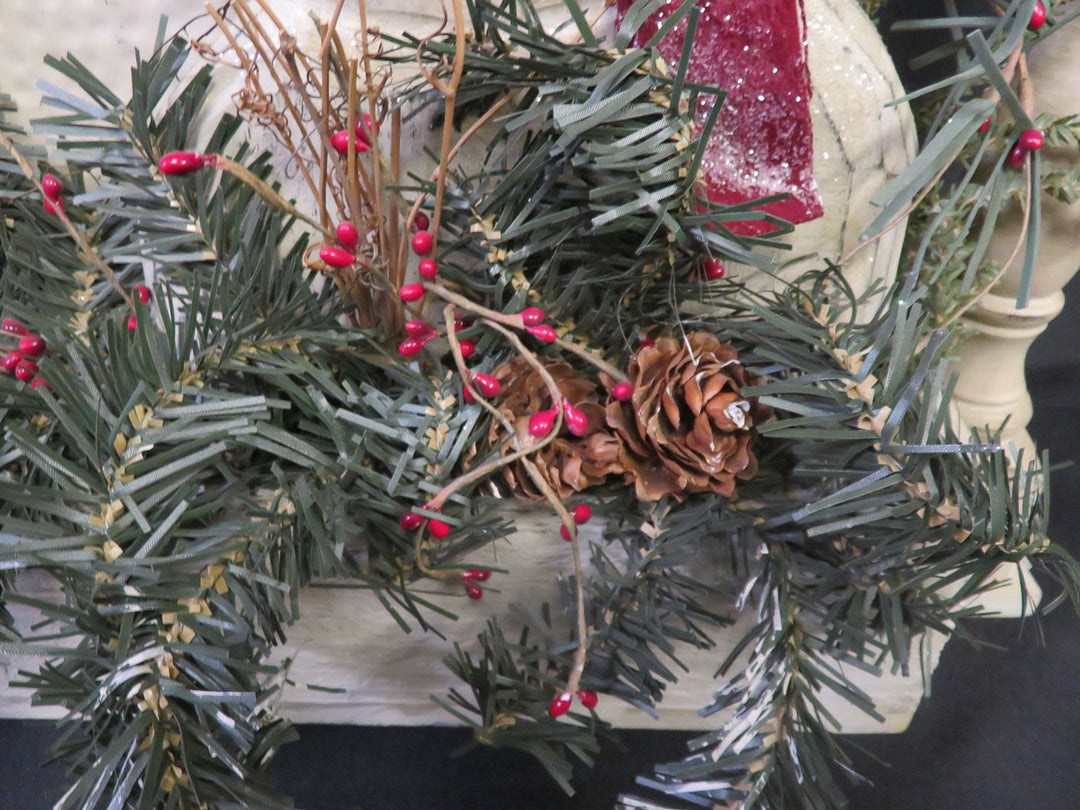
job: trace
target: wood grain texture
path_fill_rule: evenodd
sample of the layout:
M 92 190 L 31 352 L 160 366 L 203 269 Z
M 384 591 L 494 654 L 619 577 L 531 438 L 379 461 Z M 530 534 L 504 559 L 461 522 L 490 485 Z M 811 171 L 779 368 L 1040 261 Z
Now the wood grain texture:
M 503 507 L 518 528 L 511 537 L 471 557 L 467 563 L 507 569 L 507 573 L 493 575 L 484 598 L 477 603 L 465 597 L 458 582 L 428 594 L 440 605 L 459 614 L 458 621 L 435 621 L 446 639 L 416 630 L 406 635 L 370 591 L 356 589 L 310 588 L 301 595 L 301 617 L 273 658 L 279 662 L 292 661 L 278 709 L 297 722 L 339 723 L 365 725 L 420 725 L 453 723 L 453 719 L 431 700 L 432 694 L 441 696 L 459 683 L 441 663 L 458 640 L 466 650 L 477 650 L 476 638 L 491 615 L 497 617 L 510 638 L 521 628 L 510 609 L 514 601 L 534 608 L 546 600 L 564 628 L 572 618 L 560 612 L 559 575 L 571 569 L 570 546 L 559 538 L 559 522 L 549 507 L 512 503 Z M 724 683 L 713 678 L 716 669 L 753 622 L 747 611 L 734 625 L 712 633 L 718 645 L 709 651 L 680 646 L 676 654 L 689 671 L 668 689 L 657 718 L 613 699 L 601 699 L 600 715 L 620 728 L 705 729 L 718 727 L 718 717 L 700 718 L 696 713 Z M 923 676 L 930 677 L 946 638 L 935 634 L 916 642 L 912 650 L 913 670 L 908 678 L 893 672 L 878 678 L 853 669 L 851 679 L 873 696 L 886 720 L 882 725 L 842 701 L 826 695 L 825 702 L 845 731 L 853 733 L 898 732 L 905 729 L 923 694 Z M 1019 615 L 1020 591 L 1016 565 L 1001 571 L 1002 587 L 983 600 L 986 609 L 1002 616 Z M 0 687 L 0 716 L 27 718 L 57 717 L 60 712 L 30 708 L 27 690 Z M 37 666 L 33 659 L 0 660 L 0 681 L 5 683 L 19 670 Z M 21 588 L 60 598 L 45 579 L 21 580 Z M 597 520 L 582 527 L 583 543 L 600 543 L 601 528 Z M 36 619 L 34 612 L 13 605 L 22 629 Z M 1028 577 L 1029 596 L 1037 605 L 1039 594 Z M 718 601 L 713 606 L 726 613 L 726 606 Z

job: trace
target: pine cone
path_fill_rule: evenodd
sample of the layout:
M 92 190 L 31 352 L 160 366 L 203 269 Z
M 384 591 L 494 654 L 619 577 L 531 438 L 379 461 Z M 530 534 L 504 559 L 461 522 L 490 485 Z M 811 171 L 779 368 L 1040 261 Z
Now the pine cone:
M 545 368 L 555 381 L 564 397 L 587 417 L 589 427 L 583 437 L 575 437 L 564 430 L 551 442 L 529 457 L 544 479 L 561 499 L 600 483 L 610 474 L 624 472 L 619 463 L 619 442 L 606 428 L 604 408 L 593 398 L 597 386 L 567 363 L 560 361 L 543 361 Z M 514 426 L 519 447 L 528 447 L 541 441 L 529 434 L 528 425 L 532 414 L 556 407 L 543 379 L 533 366 L 523 358 L 516 358 L 497 367 L 493 375 L 502 383 L 503 397 L 497 408 Z M 503 468 L 503 475 L 507 491 L 518 497 L 533 500 L 543 500 L 544 496 L 519 460 Z M 508 442 L 504 426 L 497 421 L 491 426 L 490 441 L 493 446 L 501 444 L 502 454 L 507 455 L 517 450 L 513 442 Z
M 619 459 L 640 500 L 651 501 L 670 494 L 680 499 L 686 493 L 713 492 L 727 496 L 734 495 L 736 479 L 748 479 L 756 473 L 757 463 L 751 449 L 756 433 L 753 426 L 768 418 L 772 410 L 740 395 L 741 387 L 748 384 L 746 370 L 737 361 L 737 349 L 706 332 L 694 332 L 686 336 L 686 343 L 671 337 L 658 338 L 653 346 L 642 348 L 630 362 L 628 373 L 634 389 L 630 402 L 612 401 L 607 407 L 607 423 L 614 429 L 622 444 Z

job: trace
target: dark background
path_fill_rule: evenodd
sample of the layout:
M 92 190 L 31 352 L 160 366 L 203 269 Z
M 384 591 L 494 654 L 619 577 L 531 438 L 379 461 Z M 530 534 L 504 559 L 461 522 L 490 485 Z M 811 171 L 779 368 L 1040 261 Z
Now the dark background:
M 847 736 L 842 738 L 858 769 L 873 784 L 850 789 L 851 810 L 1076 810 L 1080 803 L 1080 619 L 1067 604 L 1039 621 L 981 620 L 969 624 L 981 647 L 955 639 L 945 648 L 932 682 L 933 697 L 920 706 L 909 729 L 904 734 Z M 517 753 L 478 748 L 467 750 L 469 731 L 445 728 L 373 728 L 342 726 L 299 726 L 302 742 L 283 748 L 271 769 L 280 786 L 305 810 L 597 810 L 611 808 L 618 793 L 634 791 L 635 776 L 648 773 L 653 763 L 682 758 L 690 733 L 625 731 L 618 734 L 624 747 L 605 746 L 594 769 L 577 769 L 574 797 L 567 797 L 531 758 Z M 1036 410 L 1030 430 L 1041 448 L 1049 448 L 1053 463 L 1080 459 L 1080 357 L 1080 281 L 1067 292 L 1066 310 L 1035 343 L 1028 357 L 1028 379 Z M 42 766 L 55 733 L 52 723 L 0 720 L 0 810 L 47 810 L 68 783 L 60 765 Z M 1051 535 L 1054 541 L 1080 556 L 1080 469 L 1070 466 L 1053 473 Z M 906 0 L 904 16 L 930 16 L 935 0 Z M 889 41 L 894 52 L 908 49 L 903 41 Z M 1052 584 L 1043 582 L 1051 599 L 1057 593 Z

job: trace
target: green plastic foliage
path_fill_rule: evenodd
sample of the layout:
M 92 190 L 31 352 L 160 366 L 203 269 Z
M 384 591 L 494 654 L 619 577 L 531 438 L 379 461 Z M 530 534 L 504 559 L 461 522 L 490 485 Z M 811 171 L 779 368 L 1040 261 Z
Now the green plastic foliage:
M 580 643 L 567 621 L 582 585 L 589 631 L 582 686 L 652 713 L 682 672 L 679 644 L 711 648 L 713 628 L 748 609 L 755 620 L 718 669 L 728 677 L 702 714 L 730 711 L 677 762 L 660 765 L 641 785 L 685 806 L 741 801 L 748 807 L 833 807 L 843 803 L 838 773 L 847 767 L 820 695 L 827 688 L 873 716 L 878 710 L 845 674 L 851 669 L 909 671 L 929 631 L 957 632 L 999 564 L 1031 557 L 1063 583 L 1063 598 L 1080 599 L 1077 563 L 1045 539 L 1048 499 L 1042 460 L 1019 460 L 1013 474 L 999 446 L 953 432 L 948 414 L 953 385 L 935 284 L 977 290 L 989 231 L 1010 194 L 1067 187 L 1069 177 L 1041 178 L 1037 160 L 1026 188 L 998 162 L 983 186 L 974 167 L 1015 133 L 1004 125 L 972 139 L 991 105 L 968 92 L 975 82 L 995 82 L 1001 55 L 1018 43 L 1033 0 L 1019 0 L 970 44 L 974 55 L 942 89 L 952 94 L 919 159 L 875 199 L 886 224 L 961 153 L 960 184 L 931 192 L 904 278 L 876 301 L 857 299 L 831 264 L 767 296 L 713 283 L 692 316 L 682 302 L 704 296 L 695 274 L 703 254 L 770 266 L 762 252 L 790 229 L 785 222 L 767 240 L 735 237 L 724 223 L 753 216 L 758 201 L 728 208 L 707 203 L 695 181 L 704 143 L 689 126 L 699 95 L 723 90 L 688 84 L 681 65 L 665 71 L 625 33 L 605 51 L 569 7 L 582 41 L 568 46 L 543 31 L 531 3 L 471 1 L 466 8 L 474 29 L 458 98 L 460 121 L 513 94 L 478 165 L 448 178 L 440 270 L 479 303 L 511 313 L 533 303 L 620 364 L 645 326 L 677 334 L 703 328 L 734 344 L 755 382 L 741 392 L 774 409 L 776 419 L 756 427 L 760 472 L 730 501 L 703 495 L 642 504 L 617 480 L 589 494 L 606 527 L 581 581 L 563 578 L 563 605 L 520 605 L 446 662 L 464 684 L 440 702 L 484 743 L 529 751 L 569 793 L 573 761 L 592 764 L 604 725 L 583 710 L 554 721 L 547 707 L 566 684 Z M 207 171 L 166 179 L 154 168 L 162 153 L 189 147 L 211 79 L 206 69 L 177 80 L 188 49 L 173 40 L 136 65 L 130 103 L 105 88 L 72 56 L 51 64 L 82 88 L 84 97 L 54 89 L 43 131 L 57 135 L 71 219 L 123 291 L 74 245 L 11 157 L 0 153 L 0 306 L 50 343 L 40 370 L 50 389 L 0 378 L 0 655 L 38 655 L 44 665 L 22 678 L 37 702 L 69 710 L 54 751 L 70 763 L 72 781 L 61 808 L 287 807 L 267 784 L 265 765 L 292 732 L 268 707 L 284 676 L 268 657 L 303 608 L 300 589 L 320 578 L 371 589 L 406 631 L 453 615 L 419 588 L 418 537 L 398 525 L 404 511 L 433 517 L 425 506 L 451 479 L 497 455 L 482 408 L 463 405 L 459 380 L 433 356 L 408 364 L 386 348 L 394 337 L 350 328 L 332 290 L 316 291 L 302 261 L 309 237 L 232 175 Z M 491 481 L 477 481 L 450 497 L 442 510 L 451 536 L 424 551 L 426 566 L 456 571 L 465 553 L 505 537 L 513 529 L 480 494 Z M 261 180 L 274 182 L 270 160 L 236 141 L 239 121 L 225 117 L 202 149 L 229 154 Z M 445 73 L 454 39 L 444 34 L 422 41 L 405 35 L 390 60 L 419 58 Z M 488 371 L 510 354 L 505 342 L 475 326 L 479 344 L 475 369 Z M 401 105 L 437 113 L 434 91 L 419 81 L 403 89 Z M 47 578 L 63 599 L 32 598 L 17 588 L 26 574 Z M 20 635 L 6 605 L 37 608 L 47 622 Z M 1046 127 L 1051 144 L 1077 144 L 1077 123 L 1068 119 Z M 153 301 L 134 304 L 126 291 L 138 283 L 153 288 Z M 651 800 L 623 797 L 625 807 L 655 807 Z M 640 23 L 647 6 L 634 5 L 627 18 Z

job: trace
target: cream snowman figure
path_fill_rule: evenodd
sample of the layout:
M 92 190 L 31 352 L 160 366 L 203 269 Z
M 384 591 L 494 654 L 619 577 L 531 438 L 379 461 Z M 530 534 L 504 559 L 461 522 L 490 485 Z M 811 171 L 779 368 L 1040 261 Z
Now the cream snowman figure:
M 795 264 L 790 275 L 851 253 L 843 271 L 857 292 L 895 277 L 904 225 L 857 252 L 859 236 L 875 215 L 868 199 L 905 168 L 916 153 L 914 125 L 906 105 L 889 105 L 903 93 L 891 60 L 871 23 L 854 0 L 806 0 L 804 25 L 811 83 L 810 115 L 813 129 L 813 169 L 824 215 L 797 226 L 789 237 L 791 257 L 816 256 L 818 264 Z M 315 591 L 305 595 L 301 622 L 292 629 L 281 655 L 296 658 L 289 675 L 295 682 L 331 685 L 344 690 L 334 694 L 297 689 L 285 691 L 281 711 L 298 721 L 420 724 L 446 722 L 447 716 L 426 697 L 454 684 L 441 662 L 449 644 L 418 633 L 404 638 L 396 625 L 365 592 Z M 33 89 L 44 53 L 75 52 L 111 87 L 124 87 L 133 43 L 148 51 L 161 13 L 168 14 L 174 25 L 193 20 L 186 30 L 192 37 L 210 28 L 201 3 L 181 0 L 150 4 L 137 0 L 112 0 L 108 8 L 43 0 L 7 11 L 5 23 L 29 36 L 15 38 L 4 57 L 6 88 L 31 115 L 38 93 Z M 529 542 L 526 533 L 549 536 L 558 531 L 547 514 L 518 506 L 520 532 L 511 548 L 499 550 L 498 565 L 512 572 L 502 586 L 504 596 L 493 594 L 484 601 L 489 610 L 462 617 L 453 634 L 460 638 L 474 637 L 490 613 L 506 612 L 510 598 L 555 602 L 556 567 L 542 542 Z M 682 653 L 692 671 L 661 707 L 661 724 L 672 728 L 713 727 L 716 718 L 703 722 L 696 713 L 713 691 L 712 673 L 719 653 Z M 419 35 L 436 30 L 445 17 L 441 0 L 369 0 L 366 10 L 366 26 L 388 33 L 408 30 Z M 922 697 L 919 675 L 902 682 L 867 687 L 888 690 L 891 698 L 883 708 L 890 721 L 883 727 L 855 711 L 839 714 L 847 730 L 900 730 Z M 324 0 L 265 0 L 283 30 L 294 32 L 308 52 L 318 48 L 310 13 L 326 21 L 334 16 L 337 4 Z M 654 719 L 612 700 L 602 709 L 605 718 L 620 726 L 655 726 Z M 427 135 L 419 122 L 412 133 L 404 133 L 403 171 L 412 166 L 426 173 L 431 166 L 415 145 Z M 561 0 L 538 0 L 545 23 L 555 29 L 569 17 Z M 354 31 L 352 47 L 359 41 L 362 27 L 355 3 L 340 9 L 339 31 Z M 223 82 L 213 103 L 224 112 L 232 105 L 231 88 Z M 97 41 L 121 41 L 115 49 L 84 49 L 87 33 Z M 728 265 L 730 276 L 755 283 L 750 269 Z M 42 22 L 61 13 L 67 24 L 61 31 Z M 595 2 L 586 5 L 586 16 L 594 19 L 603 9 Z M 735 627 L 726 635 L 733 644 L 745 628 Z M 363 623 L 342 621 L 343 616 L 365 615 Z M 254 0 L 243 4 L 266 17 Z
M 910 163 L 917 147 L 914 124 L 906 104 L 889 105 L 904 93 L 889 55 L 869 19 L 854 0 L 805 0 L 805 33 L 811 84 L 810 114 L 813 126 L 813 171 L 825 214 L 798 226 L 787 239 L 792 249 L 775 255 L 779 263 L 800 257 L 818 257 L 797 262 L 784 272 L 789 277 L 829 260 L 851 255 L 843 269 L 855 291 L 865 290 L 875 279 L 887 282 L 894 277 L 904 230 L 902 222 L 873 244 L 853 252 L 875 212 L 869 198 Z M 26 119 L 50 112 L 38 107 L 40 77 L 65 87 L 63 78 L 50 76 L 41 66 L 45 54 L 76 53 L 109 87 L 123 88 L 128 85 L 133 46 L 148 54 L 162 14 L 168 17 L 170 30 L 184 25 L 189 38 L 205 33 L 212 25 L 202 0 L 170 0 L 149 4 L 135 0 L 114 0 L 107 7 L 42 0 L 36 3 L 21 3 L 5 11 L 5 23 L 21 34 L 10 42 L 3 57 L 4 91 L 13 95 Z M 317 48 L 313 17 L 329 21 L 337 11 L 340 31 L 354 31 L 352 46 L 359 44 L 361 23 L 356 3 L 337 4 L 331 0 L 249 0 L 245 4 L 274 30 L 273 21 L 296 36 L 303 48 Z M 420 36 L 438 29 L 445 17 L 442 0 L 370 0 L 366 5 L 366 24 L 388 34 L 407 30 Z M 425 136 L 418 122 L 414 133 L 404 132 L 403 169 L 427 168 L 417 141 Z M 546 25 L 553 30 L 570 19 L 562 0 L 539 0 L 536 4 Z M 236 86 L 223 81 L 212 110 L 229 111 Z M 728 276 L 753 283 L 751 268 L 728 265 Z M 583 4 L 587 18 L 595 19 L 604 6 L 595 0 Z M 611 29 L 614 14 L 603 15 L 597 30 Z M 106 43 L 106 47 L 85 49 L 86 41 Z M 46 23 L 62 17 L 66 24 L 61 28 Z M 259 6 L 272 11 L 272 22 Z M 245 133 L 258 139 L 258 132 Z

